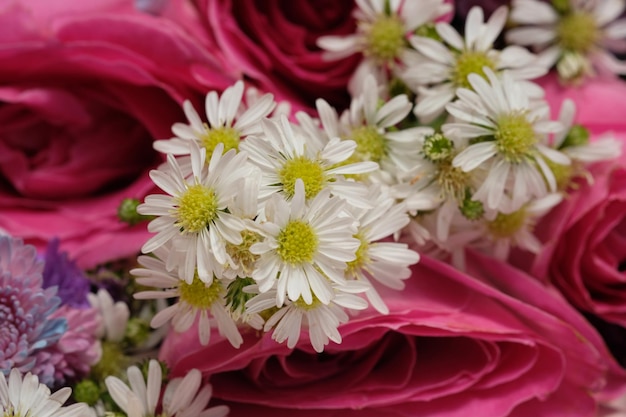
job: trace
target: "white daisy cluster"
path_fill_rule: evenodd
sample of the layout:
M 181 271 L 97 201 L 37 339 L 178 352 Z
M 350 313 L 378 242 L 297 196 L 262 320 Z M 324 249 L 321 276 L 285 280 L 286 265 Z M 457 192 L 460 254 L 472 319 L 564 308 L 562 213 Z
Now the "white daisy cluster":
M 341 342 L 337 327 L 348 320 L 347 310 L 365 310 L 369 300 L 374 308 L 383 313 L 389 310 L 371 282 L 375 281 L 398 290 L 410 275 L 410 266 L 418 261 L 418 253 L 391 238 L 410 222 L 406 208 L 392 197 L 384 180 L 392 175 L 384 167 L 412 167 L 419 157 L 412 139 L 433 131 L 429 128 L 399 130 L 395 126 L 410 113 L 412 106 L 406 95 L 394 97 L 382 104 L 374 78 L 367 78 L 366 92 L 354 100 L 353 107 L 340 118 L 328 103 L 319 101 L 321 122 L 301 112 L 294 116 L 298 123 L 291 122 L 285 115 L 270 115 L 276 106 L 270 94 L 259 98 L 249 107 L 244 102 L 242 81 L 225 90 L 220 98 L 212 91 L 206 97 L 206 124 L 188 102 L 184 108 L 190 124 L 174 124 L 172 139 L 156 141 L 155 148 L 168 154 L 166 162 L 149 176 L 165 193 L 148 196 L 138 208 L 139 214 L 156 216 L 147 227 L 156 234 L 144 244 L 139 262 L 143 266 L 132 271 L 139 284 L 157 289 L 135 293 L 141 299 L 173 299 L 172 304 L 152 317 L 153 328 L 170 323 L 175 331 L 181 332 L 196 327 L 201 344 L 209 344 L 212 329 L 216 329 L 236 347 L 243 343 L 242 329 L 273 330 L 273 338 L 292 347 L 307 328 L 312 346 L 320 352 L 329 341 Z
M 421 252 L 445 256 L 462 265 L 463 248 L 470 245 L 505 259 L 513 245 L 535 253 L 541 249 L 532 229 L 538 219 L 560 202 L 575 178 L 586 175 L 585 164 L 616 156 L 620 151 L 617 142 L 609 138 L 589 144 L 587 130 L 576 124 L 573 103 L 565 101 L 558 121 L 552 119 L 542 88 L 530 80 L 549 72 L 546 62 L 520 46 L 494 47 L 510 14 L 506 7 L 499 8 L 486 21 L 480 8 L 470 10 L 463 38 L 449 23 L 435 21 L 450 10 L 442 0 L 415 1 L 361 0 L 357 2 L 357 33 L 344 38 L 330 37 L 319 40 L 334 58 L 361 52 L 365 60 L 353 77 L 353 97 L 349 108 L 341 113 L 321 98 L 316 102 L 317 118 L 301 112 L 288 118 L 288 109 L 277 111 L 272 95 L 248 94 L 244 100 L 244 84 L 240 81 L 222 93 L 210 92 L 206 98 L 206 123 L 188 101 L 183 108 L 190 124 L 174 124 L 174 138 L 156 141 L 155 149 L 167 154 L 167 161 L 150 176 L 165 194 L 149 195 L 137 210 L 142 215 L 156 216 L 147 227 L 156 234 L 144 245 L 139 268 L 132 271 L 140 285 L 157 288 L 135 294 L 142 299 L 170 299 L 170 304 L 151 319 L 154 328 L 170 323 L 176 332 L 196 329 L 201 343 L 208 344 L 214 328 L 238 348 L 244 341 L 246 328 L 270 332 L 275 340 L 294 347 L 305 329 L 315 350 L 321 352 L 330 340 L 340 344 L 339 325 L 349 320 L 349 312 L 371 307 L 384 314 L 389 311 L 377 289 L 378 284 L 401 290 Z
M 602 45 L 615 46 L 624 33 L 621 22 L 610 23 L 623 9 L 623 0 L 599 1 L 554 1 L 554 5 L 534 0 L 514 0 L 512 13 L 503 5 L 486 18 L 478 6 L 468 12 L 463 36 L 449 23 L 436 20 L 446 11 L 441 2 L 419 3 L 426 9 L 418 26 L 402 33 L 402 50 L 395 55 L 392 72 L 388 64 L 372 61 L 369 47 L 374 41 L 355 43 L 355 39 L 375 37 L 381 44 L 385 37 L 377 32 L 361 30 L 391 20 L 414 22 L 406 14 L 415 6 L 409 1 L 370 0 L 357 2 L 355 16 L 359 30 L 346 38 L 323 38 L 318 45 L 329 51 L 329 58 L 361 53 L 365 61 L 377 67 L 371 74 L 385 73 L 387 91 L 378 92 L 382 97 L 402 91 L 387 103 L 406 100 L 405 93 L 413 98 L 412 112 L 403 119 L 397 118 L 385 139 L 394 145 L 394 150 L 387 153 L 388 164 L 380 163 L 381 174 L 370 176 L 385 185 L 396 200 L 402 202 L 412 216 L 412 222 L 405 229 L 421 252 L 451 257 L 458 266 L 462 266 L 462 251 L 469 244 L 500 258 L 507 258 L 511 247 L 516 246 L 532 252 L 540 251 L 540 244 L 532 232 L 535 221 L 560 202 L 574 178 L 586 175 L 585 164 L 614 157 L 619 154 L 619 144 L 611 138 L 588 144 L 589 133 L 583 127 L 575 124 L 575 109 L 571 101 L 564 102 L 559 120 L 552 120 L 543 89 L 531 80 L 548 73 L 553 62 L 518 45 L 498 47 L 507 20 L 522 23 L 557 21 L 557 16 L 573 14 L 572 18 L 593 21 L 593 53 L 599 57 Z M 318 104 L 318 110 L 326 131 L 337 131 L 332 126 L 336 116 Z M 364 81 L 362 98 L 369 92 L 365 106 L 377 106 L 372 98 L 376 93 L 371 81 Z M 516 28 L 508 34 L 511 39 L 531 39 L 531 29 Z M 545 41 L 585 35 L 572 29 L 558 35 L 542 37 Z M 355 80 L 373 76 L 356 71 Z M 540 8 L 542 20 L 535 20 L 534 8 Z M 558 12 L 547 12 L 552 7 L 560 8 Z M 353 102 L 353 108 L 359 101 L 358 96 Z

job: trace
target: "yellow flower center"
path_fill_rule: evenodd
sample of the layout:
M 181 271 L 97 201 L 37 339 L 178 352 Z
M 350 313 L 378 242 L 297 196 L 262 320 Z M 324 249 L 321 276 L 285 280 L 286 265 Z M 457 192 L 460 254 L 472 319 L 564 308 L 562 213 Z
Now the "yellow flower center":
M 235 263 L 241 266 L 245 275 L 249 276 L 253 270 L 258 256 L 251 253 L 249 249 L 255 243 L 260 242 L 260 236 L 256 233 L 252 231 L 244 230 L 241 235 L 243 240 L 241 244 L 237 245 L 226 242 L 226 250 Z
M 223 287 L 220 281 L 215 278 L 211 284 L 204 283 L 196 274 L 191 284 L 189 284 L 182 280 L 179 288 L 180 300 L 185 302 L 193 307 L 200 309 L 207 309 L 211 307 L 216 300 L 220 299 L 221 295 L 223 291 Z
M 220 143 L 224 144 L 223 154 L 224 153 L 231 149 L 238 149 L 240 141 L 240 136 L 238 132 L 231 127 L 223 127 L 212 129 L 205 125 L 205 131 L 200 137 L 202 146 L 206 149 L 207 162 L 210 161 L 211 156 L 216 146 Z
M 364 53 L 370 56 L 380 63 L 389 63 L 399 56 L 402 49 L 406 44 L 404 25 L 397 15 L 390 16 L 382 15 L 369 27 L 366 37 L 366 45 Z
M 518 163 L 526 156 L 537 141 L 536 135 L 532 125 L 523 113 L 511 113 L 500 117 L 495 121 L 498 127 L 495 136 L 498 150 L 509 162 Z
M 209 226 L 210 222 L 215 219 L 217 212 L 217 198 L 213 190 L 198 184 L 189 187 L 178 199 L 177 224 L 183 231 L 191 233 L 197 233 Z
M 493 236 L 497 238 L 506 238 L 513 235 L 523 227 L 526 217 L 526 212 L 524 208 L 518 210 L 509 214 L 499 213 L 493 221 L 487 222 L 488 229 Z
M 448 198 L 454 198 L 460 202 L 464 200 L 466 187 L 469 181 L 469 174 L 463 171 L 459 168 L 452 165 L 451 161 L 443 161 L 438 164 L 436 180 L 441 189 L 444 196 Z
M 311 310 L 316 308 L 323 304 L 322 303 L 315 295 L 316 294 L 312 294 L 312 300 L 311 304 L 307 304 L 300 296 L 296 301 L 293 302 L 298 308 L 306 310 Z
M 383 135 L 378 130 L 375 126 L 363 126 L 354 129 L 351 133 L 351 139 L 355 141 L 357 145 L 354 154 L 355 158 L 360 161 L 371 161 L 380 163 L 387 153 L 387 142 Z
M 279 176 L 285 193 L 290 199 L 295 193 L 295 184 L 298 177 L 303 181 L 305 190 L 305 196 L 307 200 L 314 197 L 323 189 L 324 183 L 324 170 L 320 163 L 309 159 L 303 156 L 300 156 L 287 161 L 279 173 Z
M 600 33 L 595 20 L 593 16 L 588 13 L 576 13 L 565 15 L 559 22 L 556 30 L 558 42 L 563 49 L 573 51 L 581 52 L 585 53 L 589 51 L 599 39 Z
M 456 87 L 472 88 L 468 80 L 469 74 L 475 73 L 486 79 L 486 76 L 483 69 L 485 66 L 496 72 L 496 65 L 484 52 L 464 51 L 457 58 L 456 65 L 452 72 L 452 78 L 451 80 Z
M 277 252 L 283 262 L 295 265 L 312 262 L 318 246 L 318 239 L 313 229 L 309 224 L 299 220 L 292 220 L 280 232 L 277 238 L 278 245 Z

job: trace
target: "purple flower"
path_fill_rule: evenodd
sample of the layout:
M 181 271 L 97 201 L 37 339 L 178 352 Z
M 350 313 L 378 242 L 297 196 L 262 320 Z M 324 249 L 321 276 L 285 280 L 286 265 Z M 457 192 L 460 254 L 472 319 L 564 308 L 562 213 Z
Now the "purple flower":
M 69 260 L 67 253 L 59 251 L 59 240 L 55 238 L 49 242 L 45 256 L 45 266 L 43 272 L 43 287 L 46 288 L 57 286 L 57 295 L 61 300 L 61 304 L 70 306 L 76 308 L 86 308 L 90 306 L 87 300 L 87 294 L 90 289 L 90 283 L 83 273 L 73 261 Z
M 38 376 L 41 382 L 51 386 L 54 382 L 54 367 L 48 363 L 44 350 L 57 343 L 66 330 L 68 322 L 63 318 L 50 318 L 60 304 L 60 300 L 56 295 L 56 288 L 52 287 L 47 289 L 42 288 L 42 277 L 43 263 L 37 260 L 36 250 L 32 245 L 24 245 L 23 240 L 5 236 L 0 237 L 0 372 L 7 376 L 12 368 L 17 368 L 23 373 L 29 371 Z

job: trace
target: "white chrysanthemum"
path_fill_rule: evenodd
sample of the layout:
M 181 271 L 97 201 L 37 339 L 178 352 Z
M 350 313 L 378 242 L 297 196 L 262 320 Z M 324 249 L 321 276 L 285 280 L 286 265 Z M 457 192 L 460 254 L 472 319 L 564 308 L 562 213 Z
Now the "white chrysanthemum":
M 380 240 L 393 235 L 408 224 L 410 220 L 403 204 L 395 204 L 395 200 L 387 195 L 378 187 L 372 186 L 369 195 L 373 202 L 373 209 L 351 210 L 359 224 L 355 237 L 361 242 L 356 254 L 356 259 L 348 264 L 346 278 L 362 281 L 370 284 L 371 279 L 395 290 L 402 290 L 404 286 L 404 280 L 410 277 L 411 273 L 409 266 L 419 261 L 419 255 L 403 243 L 386 241 L 382 242 Z M 373 307 L 383 314 L 387 314 L 389 310 L 382 299 L 371 285 L 365 293 Z
M 418 144 L 424 136 L 433 132 L 432 128 L 424 127 L 418 127 L 406 129 L 395 129 L 396 125 L 405 119 L 412 109 L 412 105 L 405 94 L 397 95 L 380 106 L 379 86 L 373 76 L 368 76 L 365 80 L 362 94 L 353 98 L 350 108 L 339 118 L 335 109 L 322 99 L 318 99 L 316 103 L 322 126 L 328 138 L 339 137 L 351 140 L 356 143 L 356 148 L 349 161 L 373 161 L 380 165 L 380 169 L 395 175 L 397 171 L 404 172 L 411 170 L 420 160 Z
M 493 44 L 505 25 L 508 9 L 503 5 L 495 11 L 485 23 L 482 8 L 473 7 L 467 15 L 464 40 L 450 24 L 443 22 L 437 23 L 436 28 L 437 34 L 441 37 L 441 41 L 421 36 L 411 36 L 410 43 L 421 54 L 414 64 L 408 66 L 402 77 L 407 84 L 418 93 L 416 106 L 413 112 L 424 122 L 430 122 L 444 111 L 445 105 L 455 98 L 457 88 L 472 88 L 467 76 L 473 73 L 484 76 L 483 68 L 487 67 L 495 71 L 507 70 L 513 78 L 520 81 L 532 79 L 547 73 L 547 67 L 537 61 L 537 57 L 519 46 L 510 46 L 500 51 L 494 49 Z M 542 91 L 528 82 L 527 86 L 534 95 L 540 95 Z
M 4 417 L 20 417 L 24 416 L 43 417 L 95 417 L 91 409 L 84 403 L 76 403 L 66 407 L 62 406 L 70 396 L 72 391 L 68 386 L 52 393 L 46 385 L 39 383 L 38 376 L 28 373 L 23 376 L 18 369 L 12 368 L 7 379 L 4 374 L 0 371 L 0 415 Z
M 147 382 L 137 366 L 128 367 L 127 376 L 130 387 L 117 377 L 109 376 L 104 380 L 110 395 L 117 405 L 125 412 L 128 417 L 146 417 L 155 416 L 157 406 L 161 397 L 162 373 L 160 364 L 155 360 L 149 360 Z M 206 408 L 211 397 L 212 390 L 210 385 L 205 385 L 201 388 L 202 378 L 200 371 L 193 369 L 188 372 L 184 378 L 176 378 L 169 382 L 163 394 L 161 417 L 222 417 L 227 415 L 229 410 L 227 406 L 221 406 Z
M 620 155 L 622 146 L 620 142 L 608 134 L 592 142 L 588 142 L 588 132 L 581 126 L 574 124 L 576 109 L 575 104 L 571 99 L 566 99 L 563 103 L 559 115 L 559 120 L 563 126 L 563 130 L 554 136 L 554 147 L 560 150 L 574 161 L 580 161 L 586 163 L 591 163 L 615 158 Z
M 377 164 L 371 161 L 345 164 L 355 150 L 356 142 L 333 138 L 325 144 L 294 132 L 288 120 L 284 117 L 278 122 L 267 120 L 263 121 L 264 136 L 250 136 L 240 147 L 248 153 L 250 161 L 260 169 L 263 175 L 259 197 L 263 201 L 278 192 L 288 198 L 293 198 L 296 180 L 302 179 L 307 200 L 314 198 L 318 193 L 327 188 L 335 195 L 341 196 L 354 204 L 368 204 L 361 195 L 366 191 L 361 184 L 343 179 L 344 175 L 369 173 L 378 168 Z
M 363 54 L 363 60 L 353 76 L 349 86 L 350 91 L 355 95 L 361 90 L 363 77 L 368 74 L 377 74 L 377 79 L 382 82 L 386 81 L 390 71 L 403 59 L 409 49 L 407 36 L 426 23 L 433 22 L 451 10 L 451 5 L 441 0 L 421 0 L 417 1 L 385 0 L 356 0 L 357 8 L 354 13 L 357 23 L 357 32 L 347 36 L 324 36 L 317 39 L 318 46 L 327 51 L 325 58 L 330 60 L 343 58 L 358 53 Z M 389 4 L 389 11 L 385 8 Z
M 482 170 L 484 178 L 472 198 L 482 202 L 487 209 L 511 212 L 518 209 L 533 197 L 539 198 L 556 189 L 556 180 L 544 158 L 566 166 L 571 162 L 566 155 L 546 145 L 547 135 L 563 129 L 559 122 L 549 120 L 549 108 L 544 102 L 530 101 L 522 84 L 517 83 L 505 72 L 500 80 L 490 68 L 484 68 L 488 81 L 478 74 L 470 74 L 468 78 L 473 90 L 461 88 L 457 92 L 459 100 L 446 106 L 449 113 L 456 118 L 457 122 L 444 124 L 442 129 L 447 138 L 459 138 L 459 142 L 475 139 L 481 139 L 465 147 L 453 160 L 453 165 L 467 172 Z
M 131 270 L 131 274 L 137 276 L 136 280 L 139 284 L 160 289 L 156 291 L 144 291 L 133 294 L 136 299 L 154 299 L 179 298 L 175 303 L 160 311 L 152 318 L 151 327 L 158 328 L 171 321 L 174 330 L 178 332 L 184 332 L 197 322 L 199 339 L 202 345 L 208 345 L 210 338 L 212 321 L 216 323 L 219 332 L 228 339 L 233 346 L 239 347 L 243 341 L 235 322 L 227 310 L 225 297 L 227 286 L 225 280 L 213 279 L 211 283 L 204 282 L 196 276 L 190 283 L 167 271 L 164 259 L 169 258 L 169 249 L 166 245 L 155 250 L 154 256 L 139 256 L 138 261 L 144 268 L 136 268 Z
M 101 325 L 97 333 L 97 337 L 112 342 L 119 342 L 123 339 L 130 314 L 130 312 L 127 304 L 121 301 L 115 302 L 107 290 L 100 288 L 96 294 L 90 293 L 87 294 L 88 300 L 91 306 L 98 311 L 101 318 Z
M 143 253 L 150 253 L 170 240 L 174 243 L 175 250 L 170 252 L 175 258 L 168 260 L 168 269 L 178 266 L 180 275 L 190 284 L 196 271 L 201 280 L 210 283 L 214 274 L 218 275 L 220 265 L 224 265 L 228 260 L 225 248 L 226 242 L 237 245 L 243 242 L 241 233 L 244 229 L 243 221 L 232 213 L 238 211 L 232 206 L 239 200 L 235 198 L 247 176 L 255 174 L 255 170 L 247 161 L 247 154 L 243 152 L 237 153 L 233 149 L 222 155 L 223 144 L 218 144 L 209 164 L 205 164 L 206 153 L 199 149 L 195 142 L 190 142 L 192 175 L 186 175 L 181 169 L 178 162 L 172 155 L 168 155 L 166 166 L 150 172 L 150 176 L 154 183 L 170 195 L 153 195 L 147 196 L 144 203 L 138 206 L 137 211 L 141 214 L 159 216 L 148 224 L 148 230 L 157 234 L 148 240 L 142 248 Z
M 345 212 L 345 201 L 337 197 L 329 197 L 329 190 L 323 190 L 306 205 L 303 180 L 297 179 L 295 186 L 295 193 L 290 202 L 275 194 L 266 207 L 267 221 L 261 225 L 264 240 L 251 246 L 249 251 L 260 256 L 251 277 L 258 283 L 261 292 L 267 292 L 276 285 L 277 292 L 275 304 L 278 308 L 283 305 L 286 295 L 292 302 L 302 298 L 305 303 L 310 304 L 316 299 L 327 305 L 334 295 L 330 281 L 341 284 L 345 283 L 344 272 L 348 262 L 353 261 L 360 241 L 352 236 L 356 233 L 355 220 Z
M 348 321 L 350 316 L 343 309 L 360 310 L 367 308 L 367 302 L 356 294 L 364 292 L 369 286 L 356 281 L 351 281 L 341 286 L 333 285 L 333 296 L 329 303 L 323 303 L 315 298 L 312 303 L 306 303 L 300 298 L 293 302 L 286 299 L 285 304 L 266 321 L 264 328 L 266 332 L 274 328 L 272 338 L 280 344 L 286 340 L 289 348 L 294 348 L 300 337 L 302 328 L 308 329 L 310 341 L 316 352 L 322 352 L 331 339 L 335 343 L 341 343 L 342 339 L 338 329 L 339 325 Z M 256 296 L 246 303 L 247 310 L 251 313 L 259 313 L 276 307 L 275 301 L 278 295 L 275 289 Z
M 166 154 L 181 155 L 189 155 L 189 141 L 196 142 L 200 148 L 205 148 L 208 161 L 218 143 L 223 143 L 223 152 L 233 149 L 238 149 L 240 140 L 251 134 L 259 133 L 259 124 L 262 119 L 271 113 L 276 105 L 271 94 L 267 94 L 255 100 L 247 109 L 243 110 L 242 98 L 244 93 L 244 83 L 239 81 L 224 91 L 220 98 L 215 90 L 208 93 L 205 102 L 205 108 L 208 124 L 203 122 L 191 103 L 186 100 L 183 104 L 183 109 L 190 124 L 176 123 L 172 126 L 172 131 L 176 136 L 168 140 L 157 140 L 154 144 L 155 149 Z
M 551 3 L 538 0 L 512 0 L 511 21 L 519 26 L 507 32 L 506 37 L 509 42 L 532 47 L 538 51 L 541 58 L 548 66 L 556 65 L 561 78 L 567 80 L 575 80 L 587 75 L 593 75 L 594 69 L 610 73 L 626 74 L 626 64 L 615 57 L 610 51 L 621 52 L 626 51 L 626 19 L 618 19 L 623 13 L 625 5 L 624 0 L 601 0 L 597 1 L 581 0 L 562 1 Z

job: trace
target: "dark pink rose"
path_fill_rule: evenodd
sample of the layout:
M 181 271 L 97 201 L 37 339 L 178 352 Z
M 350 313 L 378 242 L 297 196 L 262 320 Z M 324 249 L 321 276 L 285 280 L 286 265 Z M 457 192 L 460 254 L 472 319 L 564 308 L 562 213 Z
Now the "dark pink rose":
M 550 290 L 511 266 L 472 253 L 468 257 L 469 276 L 446 264 L 424 257 L 414 269 L 404 292 L 379 289 L 391 310 L 387 316 L 368 310 L 339 328 L 344 341 L 339 345 L 330 344 L 322 354 L 315 354 L 304 332 L 294 351 L 274 342 L 269 335 L 245 334 L 243 346 L 238 351 L 215 332 L 208 347 L 200 346 L 195 333 L 169 334 L 160 355 L 170 366 L 175 376 L 197 367 L 211 380 L 215 396 L 231 406 L 231 416 L 405 416 L 594 416 L 598 397 L 614 395 L 623 388 L 623 375 L 593 329 L 554 290 Z
M 0 228 L 41 248 L 53 237 L 60 237 L 62 250 L 68 251 L 81 267 L 90 267 L 101 262 L 135 254 L 148 236 L 145 225 L 130 227 L 117 220 L 116 211 L 122 199 L 129 197 L 141 199 L 154 188 L 146 172 L 162 159 L 152 148 L 153 139 L 171 137 L 170 128 L 174 122 L 185 120 L 179 105 L 186 97 L 198 103 L 209 88 L 222 89 L 233 81 L 233 76 L 225 72 L 216 58 L 190 34 L 197 16 L 186 1 L 172 1 L 156 16 L 134 9 L 132 1 L 111 0 L 63 1 L 15 0 L 0 3 L 0 173 Z
M 344 106 L 348 103 L 347 83 L 357 63 L 357 57 L 336 61 L 322 60 L 322 52 L 316 45 L 317 38 L 323 35 L 339 35 L 355 32 L 355 23 L 351 15 L 354 5 L 352 1 L 316 0 L 295 1 L 291 0 L 196 0 L 205 20 L 206 29 L 213 43 L 212 48 L 220 49 L 228 60 L 262 90 L 274 93 L 277 99 L 290 101 L 295 108 L 314 108 L 314 100 L 321 97 L 335 105 Z

